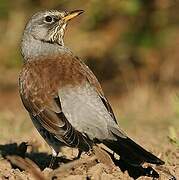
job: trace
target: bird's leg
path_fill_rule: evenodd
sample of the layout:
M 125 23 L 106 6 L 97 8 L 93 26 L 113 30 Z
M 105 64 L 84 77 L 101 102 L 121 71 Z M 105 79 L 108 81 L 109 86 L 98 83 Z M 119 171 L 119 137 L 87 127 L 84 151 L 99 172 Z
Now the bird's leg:
M 83 151 L 80 149 L 78 149 L 78 154 L 76 158 L 74 159 L 80 159 L 81 155 Z
M 50 161 L 49 168 L 51 168 L 52 169 L 57 156 L 58 156 L 58 154 L 52 147 L 52 157 Z
M 80 159 L 81 155 L 83 151 L 79 149 L 78 148 L 78 152 L 77 156 L 72 160 L 76 160 Z

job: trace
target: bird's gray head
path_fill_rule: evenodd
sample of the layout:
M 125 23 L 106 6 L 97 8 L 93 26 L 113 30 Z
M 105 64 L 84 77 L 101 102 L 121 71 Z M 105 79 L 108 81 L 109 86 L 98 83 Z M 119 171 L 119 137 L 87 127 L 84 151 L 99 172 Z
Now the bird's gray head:
M 42 45 L 43 43 L 45 47 L 49 44 L 55 44 L 57 48 L 57 46 L 64 46 L 64 44 L 63 40 L 66 27 L 68 23 L 68 21 L 82 13 L 83 13 L 83 10 L 77 10 L 69 12 L 67 11 L 62 11 L 52 10 L 48 11 L 45 11 L 39 12 L 33 15 L 27 24 L 24 30 L 24 34 L 23 35 L 21 48 L 22 50 L 22 55 L 25 57 L 30 55 L 28 54 L 39 53 L 34 51 L 41 50 L 42 50 Z M 33 52 L 30 51 L 32 50 Z

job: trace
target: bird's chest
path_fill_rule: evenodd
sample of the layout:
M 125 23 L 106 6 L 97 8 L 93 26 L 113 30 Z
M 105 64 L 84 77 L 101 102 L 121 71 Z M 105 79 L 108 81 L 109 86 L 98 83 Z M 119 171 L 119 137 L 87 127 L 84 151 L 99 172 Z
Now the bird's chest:
M 43 105 L 48 103 L 58 96 L 58 92 L 62 89 L 67 86 L 78 86 L 85 79 L 79 71 L 78 66 L 77 68 L 73 62 L 71 62 L 65 63 L 53 60 L 51 60 L 46 62 L 42 61 L 30 63 L 25 66 L 22 71 L 20 75 L 19 81 L 20 83 L 20 93 L 23 94 L 24 98 L 27 99 L 32 102 L 36 102 Z

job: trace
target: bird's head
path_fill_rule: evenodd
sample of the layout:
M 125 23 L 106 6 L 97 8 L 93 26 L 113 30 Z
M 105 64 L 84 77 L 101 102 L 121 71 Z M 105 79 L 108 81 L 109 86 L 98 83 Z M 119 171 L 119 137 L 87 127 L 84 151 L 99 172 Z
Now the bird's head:
M 27 24 L 24 31 L 24 35 L 32 36 L 34 39 L 39 40 L 45 42 L 52 43 L 56 43 L 63 46 L 63 39 L 65 31 L 67 25 L 70 20 L 84 12 L 83 10 L 75 10 L 70 12 L 66 11 L 65 11 L 49 10 L 51 11 L 47 11 L 39 12 L 33 15 Z

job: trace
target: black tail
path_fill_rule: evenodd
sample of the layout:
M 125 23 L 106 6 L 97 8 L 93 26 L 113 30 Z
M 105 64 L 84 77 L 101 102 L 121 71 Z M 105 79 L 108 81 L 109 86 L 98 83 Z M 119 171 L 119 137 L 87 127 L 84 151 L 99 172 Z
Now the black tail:
M 129 138 L 122 138 L 118 136 L 114 135 L 117 137 L 117 141 L 115 141 L 109 140 L 104 142 L 105 145 L 112 150 L 117 154 L 119 155 L 121 159 L 130 164 L 134 166 L 139 166 L 143 164 L 145 162 L 153 164 L 161 165 L 164 164 L 164 161 L 161 160 L 137 144 L 132 140 Z

